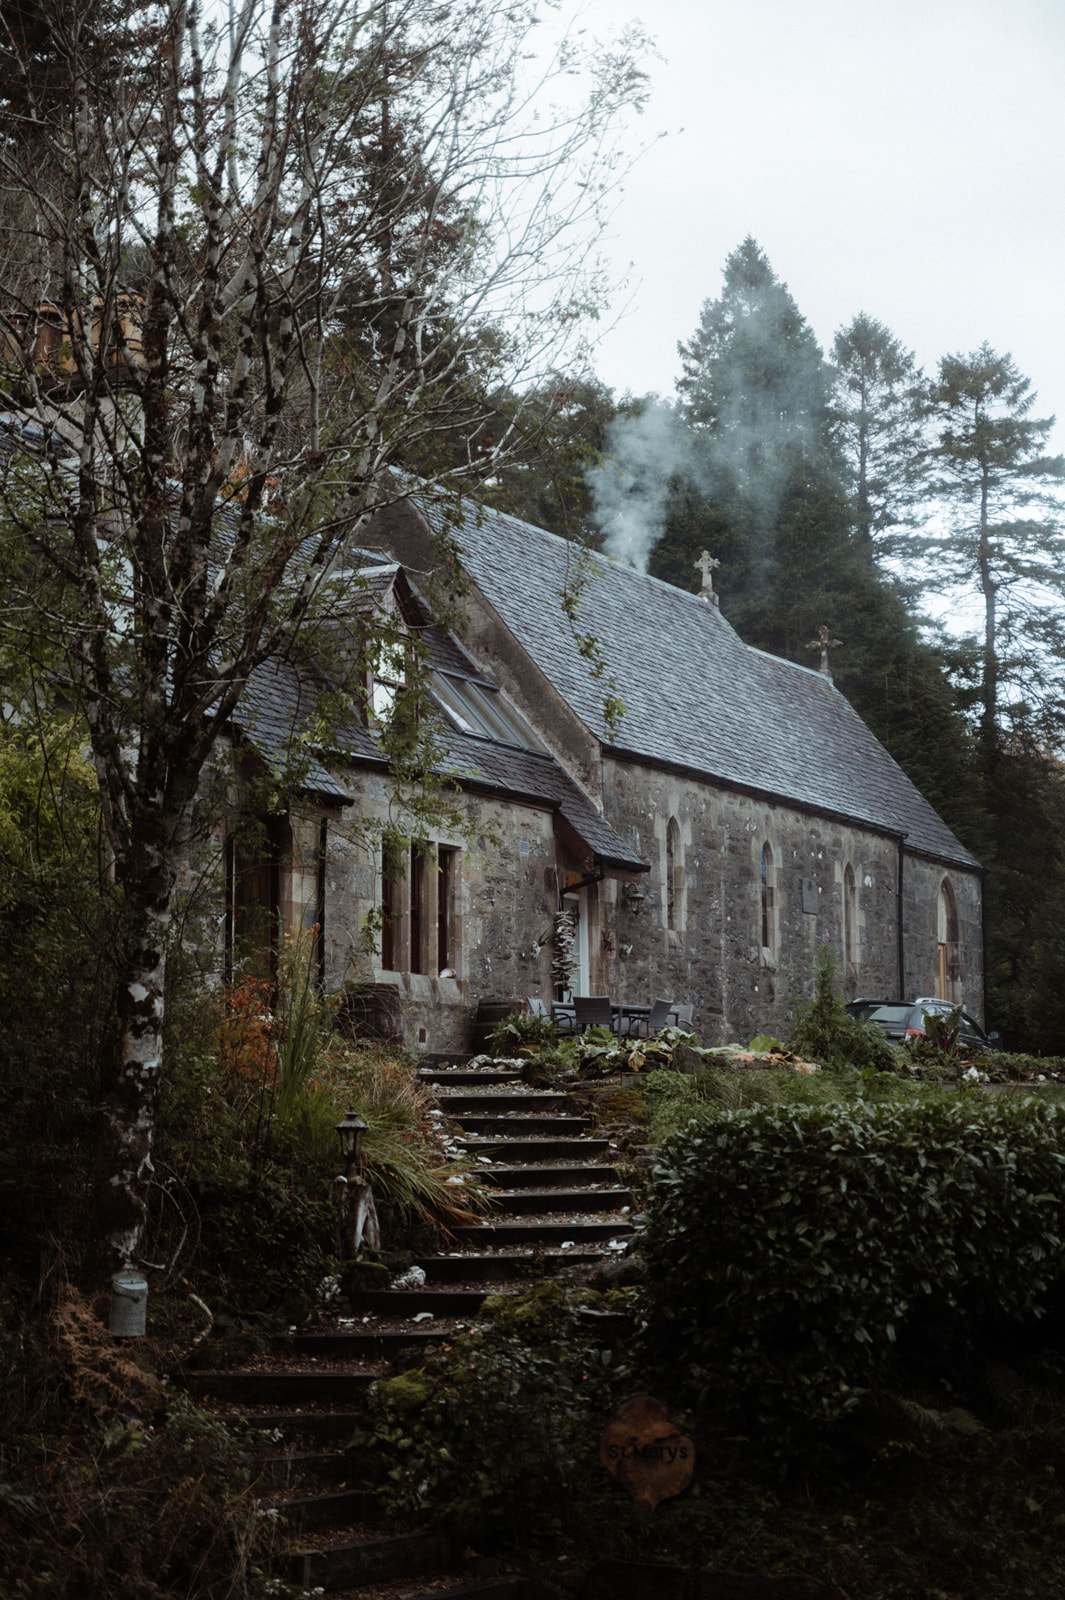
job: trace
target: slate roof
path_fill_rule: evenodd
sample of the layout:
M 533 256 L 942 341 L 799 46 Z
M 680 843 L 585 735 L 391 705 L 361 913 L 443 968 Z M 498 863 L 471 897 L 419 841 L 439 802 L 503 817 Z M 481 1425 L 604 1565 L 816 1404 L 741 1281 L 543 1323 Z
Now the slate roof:
M 294 735 L 299 733 L 305 719 L 314 709 L 314 686 L 303 679 L 291 663 L 271 661 L 255 669 L 246 686 L 233 721 L 236 728 L 272 767 L 284 762 Z M 339 786 L 312 749 L 307 749 L 304 755 L 306 769 L 301 786 L 306 790 L 338 804 L 351 803 L 351 796 Z M 345 734 L 363 756 L 380 760 L 380 754 L 369 733 L 356 722 Z
M 461 733 L 443 716 L 444 772 L 464 783 L 481 785 L 502 796 L 539 804 L 561 815 L 602 866 L 628 872 L 647 871 L 647 866 L 612 828 L 553 757 Z M 252 673 L 234 720 L 238 730 L 271 765 L 283 762 L 291 742 L 315 707 L 317 683 L 291 663 L 269 662 Z M 491 684 L 454 638 L 432 623 L 416 592 L 408 596 L 424 620 L 422 637 L 430 664 L 440 670 L 458 672 Z M 354 715 L 336 735 L 342 759 L 382 766 L 386 763 L 371 730 Z M 352 803 L 350 795 L 335 781 L 314 750 L 305 747 L 302 755 L 307 764 L 302 788 L 338 804 Z M 359 571 L 367 586 L 360 593 L 382 599 L 407 581 L 395 563 Z M 367 555 L 368 562 L 380 562 L 380 556 Z
M 603 866 L 633 873 L 648 870 L 648 866 L 598 812 L 576 784 L 554 758 L 463 735 L 448 728 L 448 738 L 453 773 L 462 780 L 486 783 L 501 794 L 541 800 L 560 813 Z
M 825 675 L 746 646 L 718 610 L 702 598 L 593 554 L 579 605 L 578 628 L 595 636 L 627 710 L 615 735 L 603 722 L 603 688 L 578 650 L 558 596 L 589 555 L 563 539 L 497 511 L 473 507 L 458 530 L 450 523 L 446 531 L 457 540 L 467 571 L 528 655 L 606 748 L 650 763 L 689 769 L 712 780 L 906 837 L 907 849 L 972 868 L 977 864 Z M 421 508 L 433 527 L 442 527 L 440 511 L 430 505 Z

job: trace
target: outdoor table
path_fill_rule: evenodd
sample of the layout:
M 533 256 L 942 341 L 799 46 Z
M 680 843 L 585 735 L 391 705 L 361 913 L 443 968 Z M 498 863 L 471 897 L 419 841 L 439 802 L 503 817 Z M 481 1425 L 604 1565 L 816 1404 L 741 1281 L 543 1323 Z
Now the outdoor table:
M 624 1024 L 628 1022 L 631 1028 L 632 1023 L 649 1017 L 652 1006 L 611 1001 L 611 1031 L 620 1038 Z M 571 1004 L 553 1001 L 551 1011 L 552 1018 L 563 1032 L 576 1032 L 576 1016 L 575 1007 Z
M 650 1016 L 651 1006 L 618 1002 L 612 1002 L 613 1019 L 612 1024 L 612 1031 L 621 1038 L 624 1022 L 628 1021 L 631 1037 L 631 1028 L 633 1023 Z

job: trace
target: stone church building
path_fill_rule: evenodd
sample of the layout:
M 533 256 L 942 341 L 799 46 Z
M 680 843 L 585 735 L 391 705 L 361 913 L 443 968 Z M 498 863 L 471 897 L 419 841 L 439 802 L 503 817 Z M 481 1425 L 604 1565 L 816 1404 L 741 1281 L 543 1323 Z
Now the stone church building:
M 358 824 L 387 822 L 396 799 L 389 768 L 373 735 L 374 709 L 384 715 L 403 668 L 386 663 L 366 684 L 368 713 L 341 753 L 316 751 L 303 780 L 308 804 L 263 847 L 228 842 L 227 932 L 234 943 L 251 904 L 268 905 L 286 926 L 318 924 L 322 966 L 330 986 L 349 976 L 399 989 L 408 1046 L 435 1051 L 462 1048 L 479 1001 L 594 993 L 642 1005 L 661 997 L 693 1006 L 694 1026 L 705 1044 L 787 1032 L 823 941 L 835 948 L 847 993 L 885 998 L 943 995 L 984 1018 L 983 872 L 854 712 L 827 675 L 745 646 L 724 618 L 707 579 L 701 597 L 610 562 L 507 515 L 472 507 L 458 528 L 408 501 L 381 515 L 363 540 L 361 607 L 378 606 L 423 640 L 456 808 L 491 841 L 476 845 L 462 826 L 384 848 Z M 290 669 L 270 668 L 256 674 L 236 736 L 268 757 L 283 745 L 301 695 Z M 469 584 L 459 637 L 437 627 L 422 597 L 438 558 L 434 531 L 456 540 Z M 625 708 L 615 727 L 606 722 L 600 660 Z M 561 593 L 576 596 L 577 622 L 567 616 Z M 580 649 L 582 635 L 595 636 L 595 652 Z

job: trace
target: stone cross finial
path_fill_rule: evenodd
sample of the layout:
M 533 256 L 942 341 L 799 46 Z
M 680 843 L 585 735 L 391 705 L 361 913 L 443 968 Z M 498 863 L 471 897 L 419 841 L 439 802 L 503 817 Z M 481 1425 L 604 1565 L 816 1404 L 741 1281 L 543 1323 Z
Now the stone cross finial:
M 699 558 L 694 564 L 696 568 L 702 574 L 702 586 L 700 592 L 701 597 L 714 605 L 718 605 L 718 596 L 714 593 L 712 577 L 713 571 L 721 565 L 720 561 L 710 556 L 708 552 L 704 550 Z
M 819 672 L 831 678 L 832 674 L 829 662 L 829 650 L 841 646 L 843 641 L 831 638 L 829 628 L 825 625 L 821 625 L 816 638 L 808 642 L 807 649 L 820 650 L 820 657 Z

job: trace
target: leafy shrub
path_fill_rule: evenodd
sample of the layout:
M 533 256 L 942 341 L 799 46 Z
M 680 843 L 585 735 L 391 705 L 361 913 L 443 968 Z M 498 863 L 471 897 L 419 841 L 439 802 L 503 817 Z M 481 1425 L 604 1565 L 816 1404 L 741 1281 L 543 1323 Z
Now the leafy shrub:
M 61 1255 L 72 1271 L 92 1246 L 91 1183 L 99 1146 L 101 1068 L 114 1038 L 113 993 L 116 897 L 108 877 L 101 872 L 98 793 L 94 774 L 84 755 L 85 729 L 75 720 L 57 716 L 35 719 L 32 697 L 23 705 L 10 683 L 5 696 L 19 703 L 18 715 L 0 719 L 0 1256 L 18 1260 L 33 1274 L 41 1255 Z
M 685 1352 L 683 1383 L 701 1395 L 714 1390 L 780 1429 L 794 1424 L 834 1422 L 852 1407 L 861 1389 L 882 1381 L 897 1362 L 904 1367 L 938 1323 L 976 1340 L 992 1318 L 1019 1322 L 1039 1316 L 1065 1260 L 1065 1111 L 1028 1099 L 1008 1104 L 926 1093 L 920 1102 L 871 1105 L 787 1105 L 727 1113 L 677 1131 L 662 1150 L 644 1243 L 648 1267 L 650 1348 L 675 1368 L 678 1348 Z
M 923 1034 L 908 1035 L 902 1047 L 906 1068 L 929 1076 L 942 1078 L 960 1076 L 963 1066 L 968 1062 L 968 1053 L 963 1049 L 960 1038 L 961 1026 L 961 1007 L 957 1006 L 947 1013 L 927 1012 L 923 1014 Z
M 1065 1082 L 1065 1056 L 1039 1056 L 1025 1053 L 996 1051 L 972 1058 L 981 1071 L 995 1081 L 1029 1084 Z
M 502 1055 L 526 1048 L 551 1047 L 558 1042 L 557 1026 L 551 1018 L 531 1011 L 512 1011 L 492 1029 L 487 1038 L 487 1044 L 492 1052 Z
M 304 1178 L 281 1164 L 256 1173 L 253 1180 L 242 1174 L 192 1182 L 190 1187 L 198 1205 L 203 1251 L 210 1263 L 211 1285 L 204 1289 L 214 1308 L 223 1307 L 222 1320 L 300 1321 L 313 1304 L 317 1286 L 330 1270 L 337 1243 L 337 1213 L 327 1181 L 320 1172 Z
M 257 1086 L 268 1080 L 275 1070 L 276 1060 L 271 1038 L 273 986 L 267 981 L 247 976 L 223 991 L 221 1013 L 217 1027 L 215 1045 L 219 1062 L 226 1074 Z
M 813 999 L 800 1008 L 793 1041 L 796 1052 L 801 1056 L 818 1062 L 829 1068 L 887 1071 L 895 1069 L 895 1053 L 881 1030 L 874 1025 L 860 1020 L 847 1012 L 836 983 L 836 957 L 831 945 L 821 944 L 815 963 Z
M 551 1281 L 522 1296 L 491 1296 L 483 1308 L 490 1320 L 453 1340 L 419 1367 L 382 1385 L 378 1399 L 380 1418 L 373 1429 L 356 1437 L 355 1448 L 374 1447 L 388 1468 L 383 1501 L 394 1513 L 442 1515 L 463 1540 L 490 1544 L 509 1539 L 523 1549 L 549 1544 L 565 1520 L 583 1464 L 596 1461 L 597 1441 L 612 1402 L 615 1368 L 611 1351 L 601 1348 L 582 1321 L 579 1306 Z
M 639 1072 L 670 1068 L 675 1049 L 681 1044 L 690 1048 L 697 1045 L 697 1036 L 681 1028 L 668 1027 L 649 1038 L 618 1038 L 609 1028 L 594 1026 L 587 1029 L 577 1039 L 580 1076 L 587 1078 L 608 1076 L 627 1071 Z
M 728 1111 L 763 1105 L 826 1103 L 859 1096 L 860 1084 L 828 1074 L 805 1075 L 786 1068 L 763 1068 L 747 1071 L 732 1065 L 708 1065 L 689 1075 L 663 1069 L 649 1072 L 640 1082 L 648 1117 L 650 1133 L 655 1144 L 664 1141 L 672 1132 L 694 1118 L 716 1115 Z

